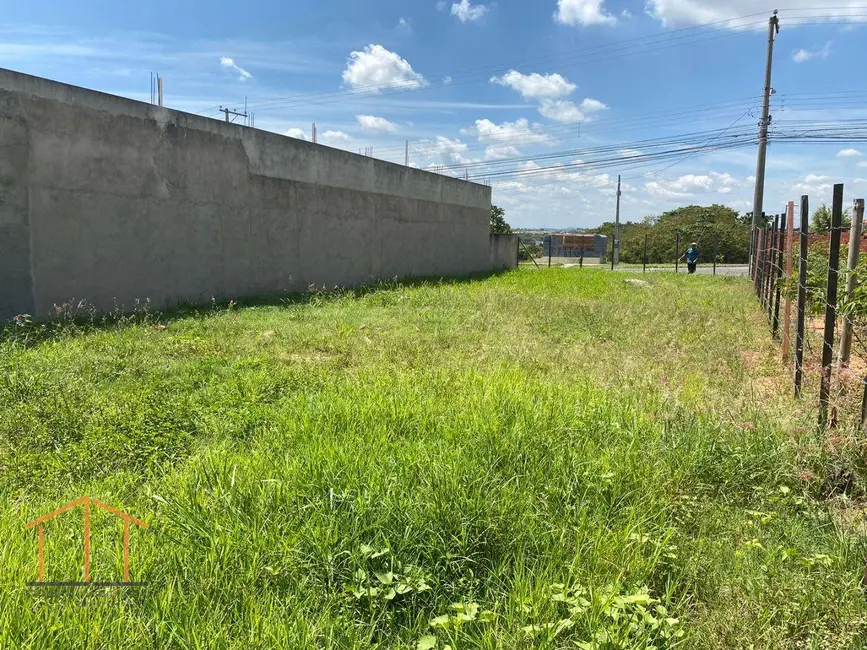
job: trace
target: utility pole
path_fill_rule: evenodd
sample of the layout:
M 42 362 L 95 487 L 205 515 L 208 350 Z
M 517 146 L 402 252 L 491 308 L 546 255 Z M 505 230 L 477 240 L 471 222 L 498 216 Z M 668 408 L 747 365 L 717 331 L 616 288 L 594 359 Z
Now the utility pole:
M 405 166 L 409 167 L 409 151 L 408 140 L 406 140 L 405 143 Z
M 621 178 L 618 174 L 618 182 L 616 200 L 616 211 L 615 222 L 614 241 L 613 258 L 612 263 L 615 265 L 619 265 L 620 251 L 620 211 L 621 189 Z
M 316 126 L 315 122 L 313 123 L 312 124 L 312 143 L 316 143 L 317 141 L 317 135 Z
M 220 107 L 219 110 L 225 114 L 225 122 L 230 124 L 230 115 L 238 117 L 242 117 L 247 118 L 247 112 L 242 113 L 225 107 Z
M 768 45 L 765 78 L 765 84 L 763 94 L 763 109 L 762 120 L 760 124 L 760 133 L 753 210 L 753 228 L 758 228 L 760 224 L 760 219 L 763 212 L 763 200 L 769 125 L 771 121 L 770 112 L 770 106 L 773 52 L 775 40 L 780 28 L 777 9 L 769 20 Z
M 158 106 L 162 107 L 164 105 L 163 100 L 163 78 L 159 75 L 157 75 L 157 82 L 158 102 Z

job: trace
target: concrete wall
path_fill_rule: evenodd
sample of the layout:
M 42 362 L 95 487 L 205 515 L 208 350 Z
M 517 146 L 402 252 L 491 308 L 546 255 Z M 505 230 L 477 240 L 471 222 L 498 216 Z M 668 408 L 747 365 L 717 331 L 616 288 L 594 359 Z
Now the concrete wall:
M 57 304 L 84 299 L 99 309 L 132 308 L 136 300 L 150 299 L 160 309 L 177 304 L 307 289 L 309 285 L 354 285 L 397 276 L 456 276 L 492 270 L 489 232 L 490 188 L 290 138 L 0 69 L 0 282 L 0 318 L 22 313 L 44 316 Z
M 495 271 L 518 267 L 518 256 L 519 236 L 515 234 L 490 234 L 490 268 Z

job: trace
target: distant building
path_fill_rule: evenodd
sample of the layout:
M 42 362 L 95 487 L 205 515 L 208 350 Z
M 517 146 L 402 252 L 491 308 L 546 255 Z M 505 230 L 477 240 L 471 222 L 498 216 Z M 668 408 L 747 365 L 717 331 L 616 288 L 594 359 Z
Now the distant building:
M 608 251 L 608 236 L 593 234 L 556 234 L 545 236 L 543 242 L 543 255 L 560 258 L 581 258 L 579 257 L 605 259 Z

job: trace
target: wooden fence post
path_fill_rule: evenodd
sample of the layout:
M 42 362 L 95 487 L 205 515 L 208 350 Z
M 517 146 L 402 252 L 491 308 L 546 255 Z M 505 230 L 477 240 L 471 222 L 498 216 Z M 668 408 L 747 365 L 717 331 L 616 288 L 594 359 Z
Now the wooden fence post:
M 794 201 L 789 201 L 787 208 L 786 254 L 786 279 L 787 289 L 785 304 L 783 332 L 782 354 L 782 358 L 784 362 L 788 360 L 790 352 L 791 320 L 792 292 L 788 286 L 791 280 L 793 263 L 794 207 Z
M 834 343 L 839 267 L 839 255 L 840 249 L 843 195 L 844 188 L 843 184 L 834 184 L 832 209 L 826 302 L 825 324 L 822 361 L 822 375 L 820 391 L 819 418 L 819 424 L 823 427 L 828 426 L 828 411 L 829 407 Z
M 679 254 L 680 246 L 680 234 L 678 231 L 676 234 L 676 247 L 675 254 L 676 258 L 675 265 L 675 270 L 676 274 L 679 273 L 679 262 L 680 258 Z
M 779 232 L 775 273 L 775 299 L 772 328 L 772 333 L 775 338 L 779 332 L 782 282 L 784 251 L 786 232 L 786 215 L 781 213 L 781 227 Z
M 809 199 L 807 195 L 802 195 L 800 211 L 800 237 L 798 295 L 795 353 L 795 372 L 794 381 L 796 397 L 800 397 L 802 390 L 805 323 L 808 239 L 809 229 Z
M 716 274 L 717 267 L 718 245 L 718 233 L 714 230 L 714 242 L 713 273 L 714 277 Z
M 860 245 L 864 207 L 864 199 L 856 199 L 854 205 L 852 214 L 848 252 L 846 285 L 843 300 L 844 305 L 850 302 L 853 296 L 857 281 L 857 269 L 860 251 Z M 848 367 L 850 358 L 853 329 L 852 323 L 848 315 L 843 318 L 838 359 L 838 368 Z
M 648 260 L 647 250 L 648 246 L 648 236 L 646 233 L 645 238 L 644 246 L 643 265 L 643 273 L 646 273 L 646 269 Z

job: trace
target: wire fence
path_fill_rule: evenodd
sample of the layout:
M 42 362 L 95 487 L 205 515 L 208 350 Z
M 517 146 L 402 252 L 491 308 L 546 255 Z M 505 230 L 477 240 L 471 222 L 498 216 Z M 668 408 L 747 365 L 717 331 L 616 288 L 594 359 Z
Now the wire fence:
M 780 340 L 783 362 L 791 364 L 794 396 L 807 399 L 816 394 L 818 423 L 826 428 L 851 427 L 867 431 L 867 294 L 860 288 L 859 277 L 867 271 L 867 259 L 861 258 L 864 199 L 856 199 L 851 215 L 851 224 L 844 225 L 843 184 L 836 184 L 834 190 L 829 224 L 822 224 L 822 233 L 810 235 L 809 196 L 801 196 L 799 230 L 794 229 L 794 202 L 790 202 L 785 213 L 764 219 L 766 226 L 753 229 L 749 270 L 759 302 L 767 317 L 774 338 Z M 849 230 L 847 259 L 841 261 L 841 248 L 844 228 Z

